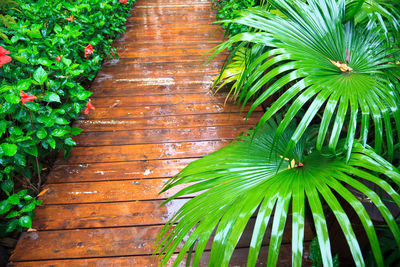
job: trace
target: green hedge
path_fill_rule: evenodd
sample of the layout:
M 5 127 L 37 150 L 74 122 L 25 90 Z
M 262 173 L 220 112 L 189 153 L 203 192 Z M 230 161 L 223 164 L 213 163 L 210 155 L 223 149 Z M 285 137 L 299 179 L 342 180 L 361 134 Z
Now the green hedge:
M 239 13 L 243 10 L 259 5 L 260 0 L 213 0 L 213 6 L 217 11 L 217 20 L 231 20 L 237 18 Z M 249 30 L 249 27 L 242 25 L 234 23 L 225 22 L 222 26 L 225 30 L 227 34 L 232 36 Z
M 0 209 L 1 219 L 0 234 L 4 235 L 17 229 L 30 228 L 35 207 L 41 204 L 35 197 L 40 190 L 41 180 L 40 172 L 44 158 L 56 149 L 64 151 L 64 156 L 68 155 L 75 143 L 71 136 L 81 133 L 81 129 L 71 127 L 70 124 L 84 109 L 86 114 L 92 107 L 88 98 L 91 94 L 82 84 L 94 78 L 104 58 L 115 56 L 115 49 L 111 46 L 114 39 L 125 30 L 124 24 L 130 12 L 134 0 L 79 0 L 73 1 L 61 0 L 19 0 L 15 1 L 3 0 L 0 3 L 0 66 L 0 103 L 1 107 L 0 116 L 0 182 L 1 194 Z M 17 188 L 25 188 L 17 193 Z

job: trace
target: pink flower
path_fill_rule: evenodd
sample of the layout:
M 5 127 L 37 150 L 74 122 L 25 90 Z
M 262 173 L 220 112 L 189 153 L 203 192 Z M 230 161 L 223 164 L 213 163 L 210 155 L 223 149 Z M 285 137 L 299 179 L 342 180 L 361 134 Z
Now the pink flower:
M 5 64 L 11 62 L 12 58 L 11 57 L 6 55 L 7 54 L 11 53 L 10 52 L 6 50 L 1 46 L 0 47 L 0 67 L 1 67 Z
M 93 110 L 96 108 L 91 104 L 91 102 L 90 98 L 86 105 L 86 107 L 84 111 L 84 114 L 87 114 L 85 115 L 89 114 L 90 110 L 94 109 Z
M 127 4 L 127 0 L 120 0 L 120 3 Z
M 66 18 L 64 19 L 70 22 L 73 22 L 74 18 L 74 17 L 72 14 L 69 18 Z
M 20 93 L 20 94 L 22 105 L 26 105 L 24 104 L 29 101 L 34 101 L 32 100 L 37 99 L 37 97 L 33 95 L 29 95 L 25 93 L 25 92 L 21 90 Z
M 85 48 L 85 57 L 86 59 L 88 55 L 93 54 L 93 46 L 89 43 Z

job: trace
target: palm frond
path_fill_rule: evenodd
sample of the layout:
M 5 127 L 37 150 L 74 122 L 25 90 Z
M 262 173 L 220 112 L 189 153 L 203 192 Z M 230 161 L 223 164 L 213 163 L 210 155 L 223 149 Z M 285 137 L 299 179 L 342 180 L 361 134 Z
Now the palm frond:
M 376 27 L 380 28 L 385 37 L 389 42 L 393 42 L 399 46 L 400 44 L 400 2 L 396 0 L 347 0 L 346 3 L 346 20 L 354 19 L 355 23 L 363 25 L 365 27 L 373 28 Z
M 323 260 L 324 266 L 332 266 L 332 257 L 327 226 L 323 209 L 323 201 L 332 210 L 344 233 L 355 262 L 357 266 L 364 266 L 362 253 L 350 221 L 342 207 L 337 196 L 341 197 L 352 206 L 360 219 L 370 242 L 375 259 L 379 266 L 384 263 L 378 239 L 372 222 L 362 203 L 353 195 L 352 190 L 357 190 L 366 196 L 381 212 L 397 242 L 400 246 L 400 230 L 389 210 L 375 191 L 364 185 L 363 180 L 369 181 L 388 193 L 395 203 L 400 207 L 400 196 L 389 183 L 400 185 L 400 174 L 398 170 L 374 152 L 355 141 L 348 163 L 345 157 L 337 157 L 324 150 L 309 151 L 308 140 L 300 139 L 288 160 L 282 156 L 295 130 L 292 124 L 287 127 L 276 144 L 274 142 L 276 132 L 279 128 L 280 123 L 270 119 L 263 128 L 242 137 L 238 140 L 203 158 L 193 162 L 168 182 L 163 192 L 181 184 L 189 185 L 167 200 L 164 204 L 178 197 L 190 194 L 199 194 L 186 203 L 164 227 L 159 234 L 157 251 L 162 257 L 161 264 L 165 265 L 179 246 L 180 251 L 172 266 L 178 266 L 193 245 L 194 257 L 193 266 L 197 266 L 205 249 L 210 250 L 210 265 L 215 266 L 227 266 L 234 250 L 251 216 L 256 214 L 256 219 L 251 240 L 247 266 L 255 266 L 269 223 L 271 226 L 267 266 L 276 266 L 285 225 L 287 221 L 289 206 L 292 206 L 292 266 L 301 266 L 303 255 L 303 246 L 306 203 L 310 206 Z M 212 239 L 212 246 L 207 245 Z
M 260 44 L 269 49 L 247 66 L 238 85 L 240 92 L 238 99 L 244 106 L 251 97 L 256 97 L 249 114 L 259 105 L 274 94 L 279 94 L 279 98 L 270 107 L 260 121 L 260 126 L 273 117 L 279 110 L 286 110 L 286 115 L 277 131 L 277 138 L 282 134 L 290 122 L 302 109 L 305 113 L 288 145 L 287 154 L 300 139 L 306 128 L 315 120 L 318 113 L 322 113 L 317 144 L 319 150 L 326 144 L 335 153 L 339 138 L 346 137 L 345 148 L 350 156 L 352 145 L 358 137 L 364 145 L 371 143 L 379 154 L 386 148 L 389 160 L 393 158 L 395 140 L 400 130 L 399 92 L 400 88 L 398 77 L 400 66 L 395 64 L 395 56 L 399 51 L 398 47 L 391 47 L 376 29 L 371 29 L 350 23 L 343 24 L 345 13 L 345 0 L 313 0 L 305 2 L 298 0 L 291 1 L 277 0 L 269 0 L 271 5 L 286 17 L 277 16 L 265 10 L 256 8 L 244 11 L 235 22 L 257 29 L 257 32 L 243 33 L 235 36 L 218 47 L 213 56 L 232 44 L 240 42 Z M 369 128 L 375 128 L 375 139 L 371 141 L 369 137 Z M 357 120 L 360 113 L 362 120 L 361 127 Z

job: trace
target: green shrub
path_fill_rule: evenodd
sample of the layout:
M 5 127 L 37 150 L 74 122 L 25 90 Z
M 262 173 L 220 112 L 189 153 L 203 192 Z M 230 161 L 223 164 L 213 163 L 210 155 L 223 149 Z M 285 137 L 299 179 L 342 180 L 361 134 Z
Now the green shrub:
M 0 88 L 0 163 L 2 167 L 0 171 L 0 187 L 4 193 L 0 205 L 0 212 L 4 217 L 0 233 L 3 235 L 16 229 L 20 230 L 24 227 L 30 228 L 34 208 L 41 203 L 33 197 L 40 191 L 41 181 L 40 171 L 42 167 L 41 159 L 56 149 L 63 150 L 66 157 L 75 143 L 71 137 L 80 133 L 82 129 L 70 127 L 70 124 L 86 106 L 91 106 L 88 97 L 92 94 L 81 85 L 93 79 L 100 68 L 102 60 L 106 57 L 114 57 L 116 50 L 111 46 L 114 39 L 125 30 L 124 24 L 134 1 L 102 0 L 75 1 L 35 0 L 17 0 L 10 4 L 0 5 L 0 48 L 0 75 L 1 79 Z M 15 182 L 26 189 L 16 193 L 14 187 Z
M 237 17 L 241 10 L 253 7 L 259 3 L 259 0 L 215 0 L 213 4 L 217 11 L 217 20 L 229 20 L 234 19 Z M 223 23 L 223 27 L 229 35 L 235 35 L 239 33 L 248 31 L 250 28 L 246 26 L 234 23 L 227 22 Z

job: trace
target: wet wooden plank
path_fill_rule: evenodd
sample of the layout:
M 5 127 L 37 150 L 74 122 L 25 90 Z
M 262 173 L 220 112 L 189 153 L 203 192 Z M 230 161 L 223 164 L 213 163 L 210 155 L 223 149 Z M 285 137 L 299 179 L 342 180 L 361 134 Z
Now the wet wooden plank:
M 124 86 L 112 86 L 112 82 L 107 86 L 102 86 L 99 82 L 99 84 L 93 86 L 94 96 L 100 95 L 105 96 L 123 96 L 146 95 L 174 94 L 203 93 L 207 93 L 211 92 L 212 82 L 199 82 L 186 85 L 186 86 L 170 84 L 158 85 L 145 85 L 137 86 L 134 82 L 124 81 L 120 83 Z
M 108 61 L 103 64 L 102 68 L 99 72 L 97 77 L 101 77 L 103 74 L 109 74 L 111 70 L 115 70 L 115 74 L 119 75 L 128 74 L 134 77 L 138 75 L 143 75 L 143 77 L 156 76 L 172 75 L 177 76 L 187 76 L 210 73 L 211 74 L 219 74 L 218 70 L 222 65 L 222 61 L 213 61 L 208 64 L 193 64 L 193 62 L 165 62 L 162 64 L 151 62 L 132 63 L 128 58 L 121 58 L 121 59 L 112 61 Z M 147 51 L 147 48 L 142 49 Z
M 179 24 L 181 25 L 173 24 L 169 24 L 167 30 L 159 24 L 157 25 L 140 25 L 140 24 L 136 27 L 127 27 L 127 32 L 120 38 L 130 38 L 133 36 L 143 36 L 143 37 L 147 36 L 165 34 L 165 35 L 170 34 L 174 35 L 175 34 L 185 35 L 187 34 L 191 35 L 194 33 L 200 35 L 204 33 L 211 33 L 216 32 L 221 33 L 219 37 L 223 36 L 224 31 L 219 27 L 212 23 L 206 23 L 202 24 Z M 155 44 L 155 48 L 157 48 L 157 44 Z
M 73 138 L 77 142 L 77 146 L 96 146 L 119 145 L 141 144 L 150 143 L 159 143 L 178 142 L 199 141 L 222 140 L 229 140 L 234 139 L 242 132 L 248 130 L 248 127 L 244 126 L 222 126 L 220 127 L 183 128 L 173 129 L 139 129 L 133 132 L 129 131 L 89 132 L 84 132 Z
M 47 184 L 56 183 L 85 182 L 94 181 L 130 180 L 137 179 L 146 179 L 171 177 L 176 174 L 196 158 L 187 158 L 183 159 L 153 160 L 144 160 L 128 162 L 96 163 L 83 163 L 67 165 L 57 164 L 47 178 Z
M 90 182 L 55 184 L 50 184 L 45 187 L 48 191 L 39 198 L 47 205 L 54 204 L 92 203 L 99 202 L 105 203 L 107 202 L 126 201 L 148 200 L 161 199 L 166 199 L 186 186 L 178 186 L 174 189 L 160 195 L 159 194 L 168 179 L 147 179 L 145 180 L 134 180 L 112 181 Z
M 60 260 L 55 260 L 28 262 L 15 262 L 11 263 L 10 267 L 34 267 L 38 266 L 49 267 L 93 267 L 97 266 L 106 267 L 110 266 L 114 267 L 131 266 L 138 266 L 155 267 L 159 266 L 157 256 L 133 256 L 129 257 L 122 257 L 82 259 Z M 240 267 L 246 267 L 246 261 L 248 254 L 248 248 L 237 248 L 232 256 L 229 266 Z M 279 262 L 279 267 L 291 267 L 291 244 L 282 244 L 280 251 Z M 268 251 L 269 246 L 263 246 L 260 251 L 260 256 L 255 267 L 262 267 L 266 266 Z M 204 267 L 208 266 L 209 260 L 209 251 L 205 251 L 199 265 L 200 267 Z M 304 256 L 303 266 L 310 266 L 307 261 L 308 255 L 307 250 Z M 171 266 L 176 255 L 173 255 L 171 260 L 167 266 Z M 185 261 L 178 266 L 181 267 L 186 267 Z M 310 242 L 305 242 L 304 247 L 309 247 Z
M 153 88 L 160 86 L 167 86 L 174 87 L 179 84 L 182 86 L 194 86 L 201 87 L 206 90 L 201 91 L 206 92 L 211 86 L 216 75 L 202 75 L 200 74 L 195 77 L 189 77 L 185 76 L 181 77 L 172 77 L 167 75 L 159 77 L 145 78 L 147 77 L 135 78 L 130 77 L 120 78 L 114 78 L 114 74 L 109 74 L 99 78 L 94 81 L 93 86 L 96 86 L 100 84 L 105 87 L 130 87 L 139 88 L 143 86 Z
M 116 72 L 113 76 L 114 79 L 118 79 L 126 77 L 126 73 L 130 75 L 128 76 L 137 79 L 141 77 L 145 78 L 154 77 L 161 77 L 166 76 L 175 78 L 178 77 L 185 77 L 183 76 L 195 77 L 199 75 L 205 75 L 203 74 L 218 76 L 219 72 L 215 71 L 215 67 L 210 66 L 206 65 L 197 67 L 193 67 L 187 66 L 192 62 L 184 62 L 180 63 L 180 69 L 178 66 L 175 69 L 171 68 L 163 68 L 164 63 L 161 65 L 159 64 L 155 65 L 151 63 L 147 62 L 144 62 L 131 65 L 132 64 L 117 64 L 115 67 Z M 99 78 L 105 78 L 110 77 L 109 72 L 106 70 L 111 68 L 105 65 L 102 71 L 99 72 L 97 76 Z M 215 62 L 215 65 L 222 66 L 221 62 Z M 167 62 L 165 64 L 169 64 L 172 62 Z
M 108 228 L 100 229 L 89 229 L 46 231 L 29 232 L 21 234 L 21 245 L 14 252 L 11 258 L 11 261 L 18 259 L 19 261 L 28 260 L 55 259 L 82 258 L 105 256 L 112 257 L 119 256 L 129 256 L 137 254 L 146 255 L 151 255 L 154 250 L 154 243 L 161 226 L 149 226 L 139 227 Z M 238 243 L 238 247 L 247 247 L 249 246 L 255 219 L 251 219 Z M 282 241 L 283 245 L 291 240 L 290 228 L 287 223 Z M 310 236 L 309 227 L 306 226 L 305 241 L 310 241 Z M 264 238 L 263 244 L 267 245 L 270 238 Z M 267 228 L 266 235 L 268 237 L 271 229 Z M 210 249 L 210 242 L 206 249 Z M 40 239 L 42 242 L 35 242 Z
M 68 160 L 58 159 L 54 164 L 62 164 L 66 162 L 70 164 L 79 163 L 107 162 L 130 161 L 141 160 L 166 159 L 192 157 L 201 157 L 211 153 L 224 146 L 229 143 L 229 140 L 221 140 L 217 141 L 209 141 L 189 142 L 173 143 L 151 144 L 140 144 L 116 146 L 90 147 L 74 147 Z
M 165 26 L 168 26 L 169 24 L 176 25 L 174 24 L 195 23 L 193 22 L 205 23 L 207 24 L 211 22 L 215 21 L 215 15 L 213 14 L 209 14 L 197 15 L 193 13 L 189 15 L 188 13 L 179 17 L 169 15 L 169 16 L 165 15 L 167 16 L 160 17 L 156 20 L 155 20 L 148 16 L 134 17 L 132 17 L 128 18 L 127 23 L 128 26 L 133 24 L 137 25 L 141 25 L 145 26 L 150 25 L 161 24 Z
M 162 105 L 134 106 L 119 106 L 102 108 L 102 107 L 97 108 L 88 115 L 83 114 L 78 118 L 96 120 L 101 119 L 130 119 L 151 117 L 155 117 L 177 115 L 205 114 L 216 113 L 229 113 L 233 112 L 237 113 L 243 111 L 244 113 L 249 110 L 249 106 L 242 108 L 237 105 L 225 105 L 221 103 L 202 103 L 184 104 Z M 261 111 L 261 107 L 257 107 L 257 111 Z
M 211 14 L 208 18 L 207 16 L 199 17 L 197 16 L 198 19 L 195 20 L 191 17 L 186 16 L 183 18 L 185 21 L 179 18 L 174 17 L 170 16 L 169 17 L 172 21 L 168 21 L 164 20 L 164 23 L 161 24 L 156 21 L 152 20 L 147 20 L 146 18 L 142 17 L 132 18 L 128 18 L 126 23 L 125 24 L 125 25 L 127 29 L 132 28 L 140 28 L 145 29 L 149 27 L 158 28 L 162 30 L 166 25 L 174 27 L 181 25 L 189 26 L 193 26 L 198 25 L 196 26 L 201 27 L 205 25 L 215 25 L 215 22 L 214 22 L 215 18 Z M 210 20 L 211 16 L 214 20 Z
M 126 47 L 117 46 L 118 48 L 118 55 L 122 58 L 130 58 L 134 57 L 141 58 L 147 58 L 152 56 L 163 57 L 171 57 L 169 56 L 180 57 L 189 56 L 194 57 L 198 56 L 199 58 L 208 53 L 212 49 L 217 45 L 213 44 L 204 47 L 196 48 L 187 48 L 183 49 L 179 48 L 169 48 L 165 49 L 165 48 L 157 50 L 157 49 L 153 50 L 147 49 L 134 49 Z M 210 71 L 210 75 L 212 73 L 219 72 L 215 71 Z
M 49 205 L 42 206 L 35 210 L 36 218 L 34 221 L 32 228 L 39 230 L 53 230 L 72 229 L 95 228 L 113 227 L 122 226 L 155 225 L 163 225 L 175 214 L 183 204 L 187 202 L 187 199 L 178 199 L 172 201 L 161 207 L 162 201 L 141 201 L 125 202 L 103 203 L 77 204 Z
M 92 267 L 97 266 L 106 267 L 111 266 L 115 267 L 130 266 L 138 266 L 155 267 L 159 266 L 157 256 L 130 256 L 132 257 L 102 258 L 82 259 L 60 260 L 28 262 L 17 262 L 11 263 L 10 267 L 34 267 L 38 266 L 49 267 L 68 267 L 72 266 L 81 267 Z M 229 266 L 236 267 L 246 267 L 246 262 L 248 255 L 248 248 L 237 248 L 232 256 Z M 286 243 L 281 245 L 279 257 L 279 267 L 291 267 L 291 245 Z M 260 255 L 255 266 L 258 267 L 262 267 L 266 266 L 268 252 L 269 246 L 261 246 Z M 207 267 L 209 263 L 210 251 L 205 251 L 198 266 L 203 267 Z M 306 250 L 303 257 L 303 266 L 311 266 L 308 260 L 309 254 Z M 176 257 L 176 253 L 172 257 L 167 266 L 171 266 Z M 308 248 L 311 242 L 305 242 L 303 247 Z M 185 267 L 187 263 L 183 262 L 178 267 Z
M 241 125 L 245 125 L 252 127 L 257 123 L 262 113 L 258 112 L 253 114 L 247 121 L 244 117 L 245 114 L 235 113 L 228 113 L 222 114 L 218 113 L 214 114 L 204 114 L 200 115 L 196 114 L 190 115 L 182 115 L 162 117 L 142 118 L 138 118 L 127 120 L 118 120 L 114 119 L 110 120 L 80 120 L 75 122 L 74 126 L 83 128 L 86 131 L 111 131 L 145 129 L 150 129 L 180 128 L 210 126 Z
M 209 93 L 200 93 L 188 94 L 182 93 L 184 94 L 180 94 L 152 95 L 124 96 L 119 97 L 95 96 L 91 98 L 93 105 L 97 108 L 112 108 L 117 107 L 140 106 L 174 105 L 181 104 L 206 104 L 215 103 L 220 104 L 224 102 L 226 97 L 224 94 L 212 95 Z
M 136 3 L 136 7 L 132 9 L 131 14 L 133 15 L 127 20 L 131 20 L 135 18 L 139 18 L 144 17 L 149 18 L 149 20 L 161 19 L 164 17 L 169 17 L 169 16 L 177 18 L 181 18 L 182 16 L 186 16 L 191 17 L 191 20 L 196 20 L 200 17 L 207 17 L 211 21 L 215 20 L 215 13 L 211 10 L 211 6 L 189 6 L 161 7 L 157 6 L 144 8 L 135 8 L 138 6 L 144 6 Z M 168 30 L 168 27 L 163 30 Z

